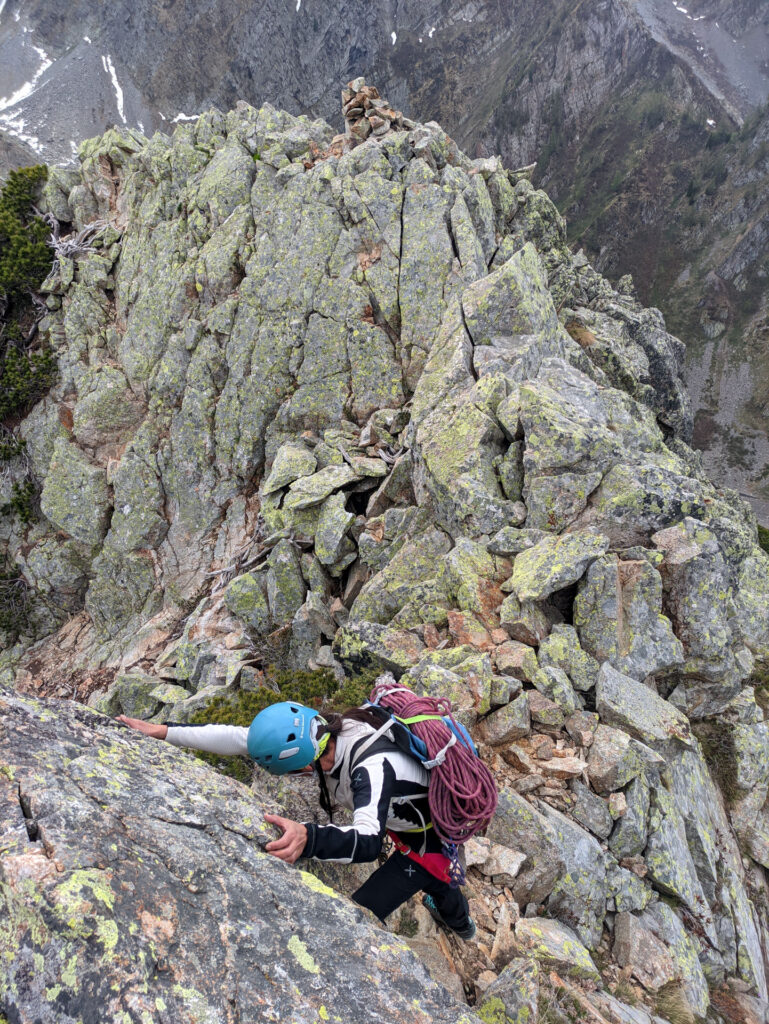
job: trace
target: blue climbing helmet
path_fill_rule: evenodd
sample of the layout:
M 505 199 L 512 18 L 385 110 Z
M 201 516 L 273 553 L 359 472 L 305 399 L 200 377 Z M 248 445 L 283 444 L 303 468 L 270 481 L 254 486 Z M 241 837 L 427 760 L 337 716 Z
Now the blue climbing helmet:
M 324 752 L 329 736 L 327 732 L 318 738 L 318 733 L 327 722 L 316 710 L 292 701 L 285 701 L 268 706 L 255 717 L 249 729 L 247 741 L 248 753 L 259 765 L 274 775 L 281 775 L 300 770 L 313 763 Z

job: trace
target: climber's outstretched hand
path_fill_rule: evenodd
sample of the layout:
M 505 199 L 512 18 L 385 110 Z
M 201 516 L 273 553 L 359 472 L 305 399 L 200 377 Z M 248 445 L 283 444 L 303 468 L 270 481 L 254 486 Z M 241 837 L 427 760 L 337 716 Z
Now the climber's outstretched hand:
M 128 717 L 124 715 L 119 715 L 116 720 L 123 724 L 146 735 L 162 740 L 166 739 L 168 729 L 167 725 L 163 724 L 146 722 L 142 720 Z
M 265 846 L 265 850 L 275 856 L 289 863 L 294 863 L 301 855 L 307 842 L 307 830 L 304 824 L 272 814 L 264 814 L 264 820 L 278 826 L 283 832 L 281 837 L 272 841 Z

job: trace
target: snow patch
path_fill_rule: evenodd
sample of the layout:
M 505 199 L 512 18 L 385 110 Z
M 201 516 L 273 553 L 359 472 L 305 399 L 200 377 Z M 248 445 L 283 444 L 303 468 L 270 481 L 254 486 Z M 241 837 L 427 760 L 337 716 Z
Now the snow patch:
M 391 34 L 392 45 L 395 45 L 397 38 L 397 33 L 393 31 Z
M 432 27 L 431 27 L 428 33 L 428 38 L 432 38 L 435 31 L 435 26 L 434 26 Z
M 184 121 L 193 121 L 197 120 L 198 115 L 187 115 L 182 113 L 178 113 L 172 120 L 172 123 L 178 123 Z
M 716 123 L 713 119 L 707 119 L 706 123 L 710 128 L 715 127 Z
M 3 11 L 5 7 L 6 1 L 7 0 L 0 0 L 0 16 L 2 16 Z
M 91 40 L 88 36 L 84 36 L 83 39 L 87 44 L 91 45 Z
M 688 13 L 687 9 L 677 4 L 675 4 L 676 10 L 686 15 L 688 15 Z
M 111 79 L 116 96 L 118 112 L 123 123 L 126 124 L 127 122 L 124 112 L 124 101 L 123 92 L 118 82 L 115 69 L 110 55 L 108 53 L 106 56 L 102 55 L 102 62 L 105 72 L 109 74 Z
M 25 123 L 24 118 L 0 114 L 0 127 L 10 135 L 18 139 L 29 146 L 37 153 L 41 153 L 44 147 L 40 143 L 38 137 L 24 133 Z
M 31 80 L 22 86 L 8 98 L 4 97 L 0 98 L 0 112 L 19 103 L 30 96 L 34 92 L 40 78 L 53 62 L 48 57 L 44 50 L 38 47 L 33 47 L 41 59 L 41 64 Z
M 301 0 L 297 0 L 296 5 L 296 9 L 297 13 L 300 9 L 301 7 Z

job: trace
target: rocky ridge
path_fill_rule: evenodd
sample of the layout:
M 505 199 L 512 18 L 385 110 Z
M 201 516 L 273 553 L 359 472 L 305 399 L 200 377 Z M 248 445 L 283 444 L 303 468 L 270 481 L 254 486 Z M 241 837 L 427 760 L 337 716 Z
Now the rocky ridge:
M 460 951 L 443 939 L 435 968 L 482 1004 L 500 1000 L 511 1018 L 552 971 L 608 1020 L 647 1020 L 606 990 L 630 979 L 649 1007 L 673 989 L 696 1015 L 763 1014 L 766 1000 L 767 732 L 763 710 L 769 636 L 767 556 L 758 548 L 753 517 L 733 492 L 712 485 L 690 447 L 691 414 L 680 374 L 684 350 L 656 310 L 642 309 L 626 279 L 616 289 L 565 244 L 565 222 L 525 169 L 508 172 L 497 158 L 470 160 L 438 125 L 405 123 L 360 79 L 344 94 L 349 130 L 340 138 L 324 123 L 243 104 L 226 116 L 213 111 L 165 136 L 113 131 L 82 145 L 78 169 L 50 170 L 45 207 L 74 233 L 92 228 L 96 237 L 77 259 L 60 259 L 46 284 L 49 335 L 59 360 L 60 382 L 18 427 L 41 492 L 38 524 L 3 519 L 3 545 L 34 595 L 27 634 L 2 655 L 3 679 L 27 694 L 85 699 L 97 710 L 184 721 L 218 695 L 259 686 L 265 665 L 392 672 L 416 690 L 450 696 L 501 778 L 500 808 L 486 838 L 470 848 L 471 884 L 480 942 Z M 115 735 L 93 714 L 6 696 L 3 719 L 34 721 L 61 714 L 106 737 Z M 65 790 L 66 767 L 20 766 L 15 753 L 6 778 L 54 773 Z M 29 890 L 4 876 L 13 906 L 33 900 Z M 25 924 L 12 936 L 10 953 L 18 960 L 30 934 Z M 414 942 L 427 957 L 428 924 L 417 916 Z M 6 490 L 27 466 L 13 465 L 0 484 Z

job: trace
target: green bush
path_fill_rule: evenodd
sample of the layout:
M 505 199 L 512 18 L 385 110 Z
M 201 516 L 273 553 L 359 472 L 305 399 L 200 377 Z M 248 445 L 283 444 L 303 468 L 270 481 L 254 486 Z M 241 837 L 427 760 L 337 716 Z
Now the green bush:
M 758 537 L 758 542 L 762 549 L 768 553 L 769 553 L 769 529 L 759 524 L 757 525 Z
M 37 521 L 37 515 L 35 509 L 35 504 L 37 497 L 37 489 L 32 479 L 26 478 L 22 483 L 14 482 L 12 486 L 12 496 L 10 501 L 0 506 L 0 515 L 16 515 L 22 524 L 28 525 Z
M 0 422 L 24 412 L 53 385 L 56 375 L 56 361 L 50 350 L 46 349 L 40 352 L 27 353 L 10 344 L 4 353 L 0 353 Z
M 46 242 L 50 230 L 45 222 L 34 213 L 34 201 L 40 186 L 47 176 L 47 168 L 38 165 L 11 172 L 0 193 L 0 421 L 22 414 L 52 385 L 55 375 L 55 362 L 49 350 L 31 352 L 26 349 L 26 339 L 34 326 L 36 315 L 31 297 L 39 288 L 52 266 L 53 254 Z
M 34 214 L 32 209 L 38 188 L 47 176 L 47 168 L 43 166 L 34 166 L 11 172 L 0 194 L 0 290 L 11 304 L 24 299 L 28 291 L 37 289 L 49 272 L 52 264 L 52 252 L 46 243 L 50 229 L 43 220 Z
M 18 439 L 13 434 L 9 433 L 5 435 L 0 435 L 0 462 L 8 462 L 23 454 L 26 448 L 26 441 L 23 439 Z

